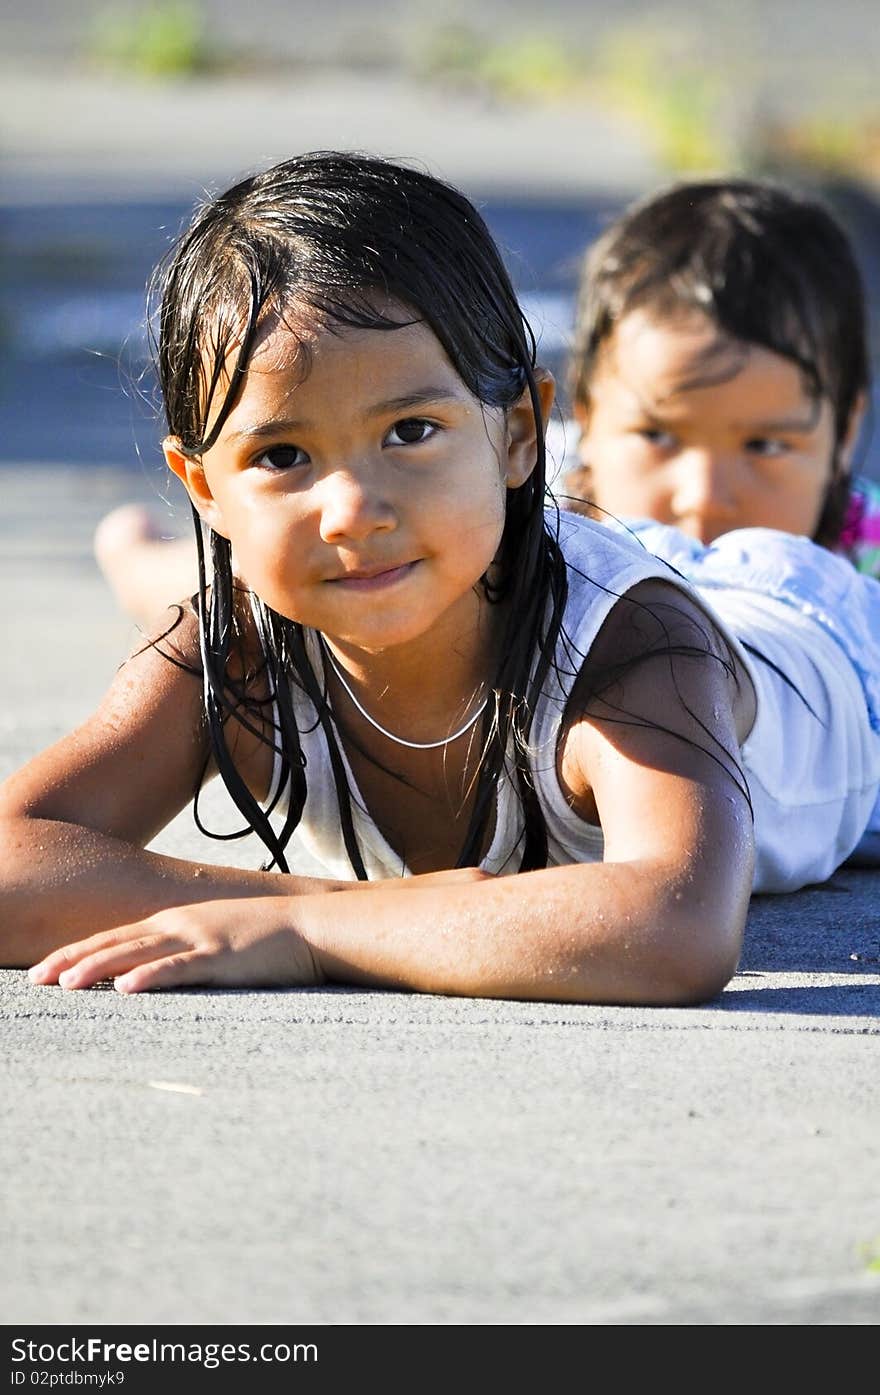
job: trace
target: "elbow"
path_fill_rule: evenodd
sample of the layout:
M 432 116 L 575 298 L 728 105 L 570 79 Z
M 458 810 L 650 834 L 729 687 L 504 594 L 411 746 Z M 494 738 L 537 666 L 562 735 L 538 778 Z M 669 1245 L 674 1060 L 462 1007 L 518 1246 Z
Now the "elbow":
M 753 869 L 753 844 L 742 844 L 742 857 L 734 859 L 707 878 L 684 879 L 671 876 L 656 904 L 645 942 L 645 965 L 653 994 L 649 1000 L 665 1006 L 693 1007 L 715 1000 L 729 984 L 739 965 L 750 901 Z
M 739 957 L 737 953 L 719 953 L 701 956 L 699 962 L 692 960 L 670 974 L 666 984 L 663 1005 L 674 1007 L 691 1007 L 705 1004 L 716 998 L 722 993 L 736 973 Z
M 699 922 L 673 926 L 662 936 L 654 954 L 647 955 L 646 1002 L 669 1007 L 693 1007 L 712 1001 L 722 993 L 736 973 L 741 953 L 746 914 L 744 909 L 725 915 L 717 911 Z
M 638 935 L 629 925 L 625 940 L 613 939 L 600 956 L 600 963 L 592 951 L 578 961 L 569 981 L 579 1002 L 649 1007 L 693 1007 L 713 1001 L 722 993 L 737 972 L 742 946 L 746 910 L 738 914 L 710 913 L 698 920 L 692 917 L 655 920 Z
M 737 971 L 742 943 L 741 926 L 718 927 L 717 922 L 709 930 L 704 925 L 698 933 L 690 934 L 679 929 L 665 933 L 653 933 L 640 944 L 629 934 L 625 944 L 609 944 L 597 955 L 593 947 L 585 954 L 578 953 L 566 963 L 555 963 L 547 975 L 542 976 L 540 992 L 527 994 L 553 1001 L 638 1007 L 694 1007 L 712 1001 L 721 994 Z

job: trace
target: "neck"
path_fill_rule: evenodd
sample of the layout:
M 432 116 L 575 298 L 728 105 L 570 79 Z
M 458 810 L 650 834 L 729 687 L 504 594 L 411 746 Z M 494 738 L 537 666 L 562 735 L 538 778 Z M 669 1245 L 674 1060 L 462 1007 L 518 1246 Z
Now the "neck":
M 469 732 L 487 706 L 488 695 L 477 701 L 479 694 L 475 694 L 473 712 L 453 731 L 449 731 L 444 737 L 429 741 L 417 741 L 403 737 L 393 732 L 373 717 L 360 700 L 331 652 L 326 650 L 327 660 L 334 674 L 341 684 L 346 695 L 362 718 L 382 737 L 396 745 L 416 750 L 433 750 L 447 747 Z
M 385 728 L 382 739 L 424 748 L 434 744 L 441 748 L 454 739 L 463 727 L 479 730 L 479 714 L 491 692 L 496 663 L 495 625 L 480 613 L 470 632 L 458 630 L 453 642 L 444 646 L 435 633 L 413 644 L 370 653 L 321 636 L 330 661 L 325 664 L 332 703 L 350 725 Z

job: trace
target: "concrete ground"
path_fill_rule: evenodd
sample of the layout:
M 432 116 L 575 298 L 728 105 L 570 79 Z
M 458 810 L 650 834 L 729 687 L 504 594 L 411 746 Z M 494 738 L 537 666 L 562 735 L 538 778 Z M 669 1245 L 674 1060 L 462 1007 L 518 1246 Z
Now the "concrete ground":
M 76 995 L 30 985 L 21 971 L 0 972 L 0 1175 L 4 1176 L 0 1310 L 8 1323 L 778 1325 L 875 1324 L 880 1316 L 880 874 L 844 869 L 823 887 L 753 902 L 740 972 L 720 998 L 699 1008 L 673 1010 L 578 1007 L 326 989 L 294 992 L 196 991 L 124 999 L 104 989 Z M 15 768 L 92 708 L 132 636 L 91 560 L 91 533 L 106 508 L 131 497 L 156 498 L 150 473 L 76 469 L 50 463 L 0 469 L 0 649 L 5 659 L 0 734 L 0 775 Z M 112 166 L 136 169 L 119 151 L 102 161 L 71 104 L 67 132 L 29 136 L 5 161 L 20 180 L 41 169 L 47 181 L 113 185 Z M 253 846 L 204 844 L 184 813 L 153 846 L 258 865 Z M 465 124 L 424 148 L 452 178 L 477 162 Z M 191 179 L 205 151 L 176 150 L 176 173 Z M 178 177 L 145 162 L 144 180 Z M 329 116 L 321 144 L 340 143 Z M 519 173 L 539 175 L 535 150 Z M 405 126 L 411 153 L 420 133 Z
M 825 886 L 753 903 L 740 973 L 717 1000 L 700 1008 L 672 1010 L 578 1007 L 349 991 L 195 991 L 126 999 L 104 989 L 76 995 L 30 985 L 22 971 L 0 972 L 0 1175 L 4 1176 L 0 1305 L 6 1323 L 638 1324 L 874 1324 L 880 1317 L 880 915 L 877 872 L 841 871 Z M 8 659 L 0 724 L 0 776 L 83 717 L 95 702 L 132 636 L 90 558 L 90 532 L 104 510 L 123 497 L 153 495 L 151 480 L 45 466 L 37 473 L 2 469 L 0 649 Z M 184 813 L 153 845 L 172 852 L 260 865 L 255 846 L 206 844 Z

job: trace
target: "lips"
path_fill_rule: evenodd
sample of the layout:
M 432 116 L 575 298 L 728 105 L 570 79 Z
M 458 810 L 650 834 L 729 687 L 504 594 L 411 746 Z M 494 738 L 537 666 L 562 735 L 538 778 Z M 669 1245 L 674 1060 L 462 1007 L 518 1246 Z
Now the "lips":
M 384 564 L 361 568 L 346 572 L 330 579 L 333 584 L 358 589 L 378 589 L 386 585 L 391 585 L 408 575 L 417 564 L 416 562 L 407 562 L 391 566 Z

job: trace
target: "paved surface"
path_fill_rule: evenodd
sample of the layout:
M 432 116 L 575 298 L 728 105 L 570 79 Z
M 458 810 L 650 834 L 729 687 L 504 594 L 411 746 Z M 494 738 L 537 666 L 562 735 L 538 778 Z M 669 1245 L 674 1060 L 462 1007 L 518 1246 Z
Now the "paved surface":
M 0 1305 L 5 1322 L 559 1324 L 872 1324 L 880 1314 L 880 1162 L 880 873 L 842 871 L 824 888 L 754 902 L 740 974 L 715 1003 L 687 1010 L 608 1009 L 327 990 L 300 992 L 190 992 L 125 999 L 105 989 L 77 995 L 29 985 L 23 972 L 0 972 L 0 1175 L 4 1176 Z M 38 473 L 1 470 L 2 530 L 0 644 L 9 658 L 0 726 L 0 773 L 6 773 L 87 713 L 131 637 L 90 560 L 90 530 L 107 506 L 133 493 L 130 476 L 46 467 Z M 204 856 L 205 845 L 184 813 L 153 846 Z M 207 845 L 207 854 L 258 866 L 257 847 Z M 146 476 L 133 492 L 155 498 Z
M 753 903 L 740 974 L 715 1002 L 687 1011 L 569 1007 L 332 990 L 301 992 L 191 992 L 126 999 L 102 989 L 80 995 L 30 987 L 22 972 L 0 972 L 0 1175 L 4 1177 L 0 1306 L 6 1323 L 645 1324 L 874 1324 L 880 1316 L 880 874 L 845 870 L 824 887 Z M 88 712 L 131 638 L 90 560 L 91 530 L 107 507 L 133 495 L 156 499 L 152 474 L 53 466 L 0 468 L 0 651 L 4 656 L 0 774 L 12 769 Z M 24 179 L 31 155 L 47 178 L 105 182 L 108 168 L 72 118 L 66 138 L 79 152 L 71 169 L 33 147 L 15 166 Z M 184 814 L 154 844 L 184 854 L 206 850 Z M 439 165 L 454 176 L 468 152 L 455 140 Z M 257 866 L 258 849 L 224 844 L 221 855 Z M 143 179 L 174 178 L 174 161 L 162 171 L 144 166 Z M 195 170 L 205 150 L 174 155 Z

